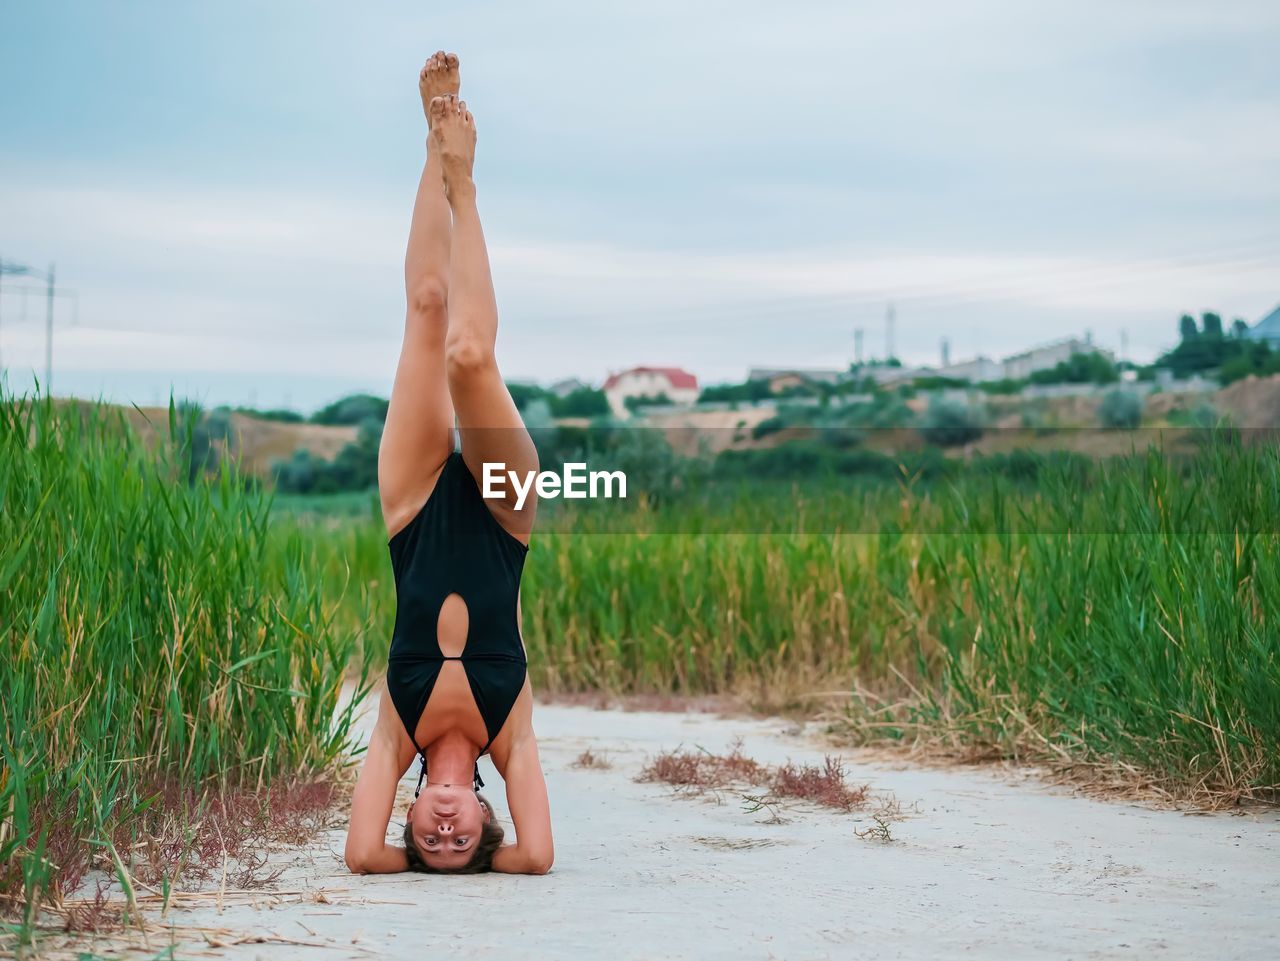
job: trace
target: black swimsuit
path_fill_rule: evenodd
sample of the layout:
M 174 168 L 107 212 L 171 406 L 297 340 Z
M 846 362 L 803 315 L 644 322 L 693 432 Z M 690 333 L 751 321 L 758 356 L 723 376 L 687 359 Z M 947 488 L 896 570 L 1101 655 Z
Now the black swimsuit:
M 489 737 L 479 756 L 484 754 L 498 735 L 524 685 L 528 666 L 517 622 L 518 590 L 528 548 L 502 527 L 486 505 L 474 478 L 457 450 L 452 452 L 443 466 L 434 490 L 414 518 L 388 541 L 397 595 L 397 607 L 387 671 L 387 685 L 392 702 L 419 754 L 425 776 L 426 755 L 415 739 L 417 727 L 445 660 L 460 660 Z M 437 625 L 442 605 L 451 594 L 459 594 L 468 609 L 468 631 L 461 657 L 445 657 L 439 643 Z M 477 763 L 474 778 L 476 787 L 482 786 Z

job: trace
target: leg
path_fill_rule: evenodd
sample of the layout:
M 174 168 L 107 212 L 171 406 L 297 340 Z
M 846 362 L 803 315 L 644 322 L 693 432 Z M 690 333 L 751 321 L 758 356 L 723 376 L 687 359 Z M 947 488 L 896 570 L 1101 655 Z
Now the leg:
M 405 265 L 407 309 L 403 342 L 379 450 L 378 479 L 382 510 L 389 536 L 404 526 L 424 503 L 450 450 L 454 411 L 447 384 L 444 359 L 451 220 L 437 149 L 430 147 L 413 208 Z M 438 91 L 457 90 L 458 58 L 437 52 L 423 67 L 419 83 L 425 106 Z
M 538 469 L 536 449 L 499 372 L 495 357 L 497 311 L 485 242 L 471 174 L 475 140 L 474 119 L 457 97 L 444 97 L 431 101 L 432 135 L 440 155 L 453 222 L 448 301 L 449 324 L 445 348 L 448 388 L 458 415 L 464 461 L 482 485 L 484 462 L 500 462 L 521 474 Z M 486 502 L 502 524 L 517 538 L 526 541 L 533 522 L 533 496 L 519 513 L 514 508 L 515 492 L 508 488 L 509 500 Z

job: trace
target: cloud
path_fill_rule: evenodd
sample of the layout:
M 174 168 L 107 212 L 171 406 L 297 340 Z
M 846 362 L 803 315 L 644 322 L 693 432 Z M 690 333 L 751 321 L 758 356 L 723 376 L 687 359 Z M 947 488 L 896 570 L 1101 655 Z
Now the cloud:
M 15 13 L 13 41 L 0 38 L 0 81 L 41 93 L 0 105 L 0 256 L 59 264 L 59 277 L 81 293 L 80 330 L 59 326 L 58 362 L 74 367 L 330 372 L 390 383 L 403 315 L 401 260 L 424 131 L 411 81 L 428 35 L 464 53 L 466 93 L 480 116 L 478 179 L 502 317 L 500 356 L 512 377 L 594 376 L 636 362 L 681 363 L 711 378 L 736 378 L 751 364 L 847 362 L 855 327 L 879 350 L 886 302 L 897 304 L 899 352 L 929 360 L 945 335 L 955 355 L 1002 352 L 1087 328 L 1113 345 L 1126 328 L 1135 354 L 1150 356 L 1170 342 L 1179 311 L 1213 309 L 1254 319 L 1276 303 L 1280 242 L 1280 116 L 1274 60 L 1280 5 L 1252 1 L 1215 6 L 1187 0 L 1031 5 L 992 0 L 871 7 L 833 2 L 594 5 L 556 1 L 534 6 L 503 3 L 426 12 L 401 5 L 235 4 L 217 15 L 177 5 L 117 15 L 86 3 L 74 23 L 54 24 L 36 4 Z M 35 323 L 18 324 L 5 297 L 4 358 L 42 366 L 43 336 Z

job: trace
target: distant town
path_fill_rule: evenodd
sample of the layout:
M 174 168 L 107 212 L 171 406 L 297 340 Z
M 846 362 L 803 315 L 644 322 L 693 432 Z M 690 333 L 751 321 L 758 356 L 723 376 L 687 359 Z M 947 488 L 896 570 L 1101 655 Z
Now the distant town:
M 1179 323 L 1180 344 L 1148 366 L 1135 365 L 1096 345 L 1088 332 L 1033 346 L 998 360 L 983 355 L 952 362 L 947 341 L 941 343 L 938 365 L 905 366 L 894 358 L 866 360 L 856 357 L 845 367 L 760 367 L 750 369 L 744 384 L 701 386 L 694 374 L 678 366 L 636 366 L 612 372 L 599 388 L 576 378 L 563 379 L 544 389 L 532 384 L 513 384 L 513 392 L 543 392 L 560 402 L 553 405 L 565 416 L 607 414 L 628 419 L 647 409 L 677 409 L 760 401 L 770 397 L 861 399 L 873 389 L 908 385 L 919 388 L 981 388 L 990 392 L 1053 396 L 1092 392 L 1108 385 L 1125 384 L 1139 394 L 1160 388 L 1202 393 L 1249 374 L 1267 374 L 1280 370 L 1280 306 L 1252 326 L 1238 319 L 1226 330 L 1218 314 L 1206 313 L 1198 320 L 1184 314 Z

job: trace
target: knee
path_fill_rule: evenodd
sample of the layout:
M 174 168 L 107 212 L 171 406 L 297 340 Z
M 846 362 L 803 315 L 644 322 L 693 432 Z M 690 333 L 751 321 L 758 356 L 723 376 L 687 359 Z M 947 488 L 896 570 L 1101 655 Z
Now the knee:
M 451 380 L 456 380 L 473 378 L 496 364 L 492 347 L 473 337 L 464 336 L 449 339 L 446 343 L 446 362 L 447 374 Z
M 437 279 L 428 279 L 416 283 L 408 289 L 409 308 L 412 315 L 436 321 L 445 320 L 447 305 L 447 293 L 445 285 Z

